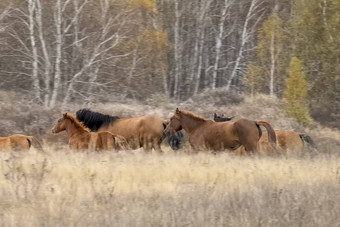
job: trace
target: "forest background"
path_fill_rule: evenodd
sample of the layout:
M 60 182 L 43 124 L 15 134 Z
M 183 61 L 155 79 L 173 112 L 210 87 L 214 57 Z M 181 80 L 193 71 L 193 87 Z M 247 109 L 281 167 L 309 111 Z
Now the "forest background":
M 175 0 L 2 0 L 0 4 L 0 76 L 1 101 L 23 100 L 27 103 L 36 103 L 49 109 L 58 106 L 65 106 L 72 104 L 112 103 L 133 100 L 143 102 L 157 98 L 160 103 L 169 100 L 176 102 L 189 100 L 200 94 L 215 91 L 224 91 L 233 96 L 253 96 L 259 93 L 268 94 L 287 101 L 299 98 L 299 108 L 292 104 L 294 110 L 298 109 L 308 115 L 302 122 L 306 124 L 310 123 L 309 115 L 315 120 L 327 126 L 339 128 L 340 124 L 340 16 L 340 2 L 335 0 Z M 294 76 L 300 77 L 290 82 L 288 78 Z M 296 88 L 289 90 L 289 83 Z

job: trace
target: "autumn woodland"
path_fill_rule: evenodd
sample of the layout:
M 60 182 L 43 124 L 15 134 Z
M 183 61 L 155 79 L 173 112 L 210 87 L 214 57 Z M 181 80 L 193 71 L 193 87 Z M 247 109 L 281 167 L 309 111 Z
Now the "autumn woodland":
M 11 0 L 0 0 L 0 137 L 18 134 L 35 136 L 41 143 L 45 153 L 33 148 L 26 152 L 0 150 L 0 226 L 338 226 L 340 222 L 340 152 L 340 0 Z M 52 127 L 64 112 L 75 114 L 81 107 L 123 118 L 150 115 L 169 120 L 177 107 L 211 120 L 215 113 L 230 117 L 267 121 L 276 130 L 291 130 L 311 137 L 318 148 L 299 153 L 289 152 L 279 155 L 254 155 L 236 156 L 230 152 L 193 152 L 185 134 L 179 151 L 173 151 L 165 139 L 161 145 L 163 153 L 131 149 L 99 152 L 75 151 L 69 148 L 66 133 L 52 134 Z

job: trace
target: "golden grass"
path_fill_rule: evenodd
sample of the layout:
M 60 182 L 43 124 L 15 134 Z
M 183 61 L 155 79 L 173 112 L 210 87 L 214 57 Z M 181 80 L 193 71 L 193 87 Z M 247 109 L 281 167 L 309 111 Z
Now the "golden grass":
M 97 153 L 73 152 L 66 148 L 62 149 L 47 148 L 48 154 L 40 154 L 33 151 L 26 153 L 0 152 L 0 216 L 0 226 L 76 226 L 90 225 L 95 226 L 176 226 L 186 225 L 193 226 L 252 226 L 261 225 L 292 226 L 298 223 L 310 226 L 328 226 L 340 220 L 340 215 L 328 209 L 339 209 L 340 169 L 340 156 L 320 155 L 314 158 L 306 157 L 237 157 L 224 153 L 216 155 L 201 153 L 194 155 L 168 152 L 164 154 L 146 154 L 141 150 L 116 153 L 112 152 Z M 318 217 L 310 218 L 317 213 Z M 295 217 L 299 222 L 295 223 Z

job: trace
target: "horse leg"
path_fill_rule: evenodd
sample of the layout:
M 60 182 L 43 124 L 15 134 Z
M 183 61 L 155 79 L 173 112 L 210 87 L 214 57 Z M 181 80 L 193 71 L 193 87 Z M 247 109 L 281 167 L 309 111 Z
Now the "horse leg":
M 98 148 L 96 144 L 99 142 L 98 139 L 98 135 L 96 134 L 91 134 L 90 141 L 89 139 L 88 149 L 91 151 L 96 151 Z
M 149 153 L 152 149 L 152 145 L 150 144 L 150 140 L 147 139 L 143 137 L 144 138 L 140 138 L 140 141 L 145 152 Z
M 234 149 L 234 154 L 237 156 L 242 156 L 244 154 L 245 150 L 244 146 L 240 146 L 240 147 L 235 150 Z
M 107 140 L 107 149 L 109 150 L 113 150 L 115 149 L 116 139 L 114 135 L 113 134 L 109 136 Z
M 154 140 L 153 144 L 153 148 L 154 148 L 156 152 L 160 153 L 164 153 L 163 152 L 160 145 L 161 144 L 161 140 Z

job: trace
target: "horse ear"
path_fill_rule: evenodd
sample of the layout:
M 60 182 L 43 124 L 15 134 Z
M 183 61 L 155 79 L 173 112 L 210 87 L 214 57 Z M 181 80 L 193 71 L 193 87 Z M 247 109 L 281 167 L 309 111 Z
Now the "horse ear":
M 177 107 L 176 109 L 176 114 L 179 114 L 180 112 L 180 111 Z
M 216 112 L 215 114 L 214 112 L 214 118 L 218 117 L 217 116 Z
M 63 118 L 67 118 L 67 113 L 64 113 L 63 116 Z

